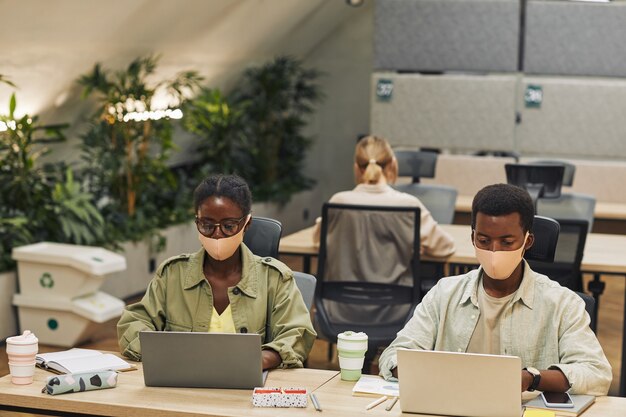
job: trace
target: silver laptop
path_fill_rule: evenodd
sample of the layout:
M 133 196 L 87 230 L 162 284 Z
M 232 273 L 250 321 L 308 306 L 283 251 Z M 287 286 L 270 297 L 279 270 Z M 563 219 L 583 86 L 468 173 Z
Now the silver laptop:
M 400 393 L 400 403 L 402 412 L 473 417 L 518 417 L 522 416 L 521 397 L 521 358 L 510 356 L 416 350 L 398 350 L 398 370 Z
M 263 386 L 264 374 L 262 370 L 261 334 L 178 332 L 144 331 L 139 333 L 141 347 L 145 386 L 190 387 L 249 389 Z

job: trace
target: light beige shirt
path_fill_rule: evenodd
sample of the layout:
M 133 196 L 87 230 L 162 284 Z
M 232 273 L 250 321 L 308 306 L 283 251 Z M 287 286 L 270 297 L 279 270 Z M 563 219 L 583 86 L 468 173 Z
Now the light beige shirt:
M 483 280 L 480 278 L 478 286 L 478 304 L 480 312 L 476 326 L 469 343 L 467 351 L 473 353 L 499 354 L 500 350 L 500 319 L 504 312 L 508 304 L 513 298 L 515 293 L 499 298 L 490 296 L 485 290 L 483 284 Z
M 421 252 L 433 256 L 444 257 L 452 254 L 455 250 L 455 243 L 452 237 L 448 233 L 441 229 L 428 210 L 415 196 L 395 190 L 390 186 L 386 184 L 359 184 L 353 190 L 340 192 L 333 195 L 329 201 L 330 203 L 364 205 L 397 206 L 419 207 L 421 212 L 420 221 L 420 236 Z M 319 242 L 319 222 L 318 228 L 315 234 L 316 238 L 316 243 Z
M 571 394 L 607 395 L 612 378 L 611 367 L 596 337 L 589 327 L 590 321 L 583 301 L 578 295 L 545 276 L 535 272 L 525 262 L 523 279 L 511 302 L 507 304 L 500 320 L 500 345 L 499 354 L 521 357 L 522 367 L 532 366 L 543 371 L 553 367 L 561 370 L 569 381 Z M 478 321 L 480 312 L 478 304 L 477 291 L 481 268 L 463 275 L 441 279 L 416 308 L 413 316 L 389 347 L 382 353 L 379 363 L 382 377 L 390 378 L 392 369 L 397 366 L 397 349 L 403 348 L 463 352 L 467 352 L 470 340 Z

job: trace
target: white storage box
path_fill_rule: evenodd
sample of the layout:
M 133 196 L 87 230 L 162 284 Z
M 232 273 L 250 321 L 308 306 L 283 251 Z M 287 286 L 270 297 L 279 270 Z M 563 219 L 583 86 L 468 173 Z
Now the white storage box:
M 121 315 L 125 306 L 124 301 L 102 292 L 99 292 L 67 301 L 63 301 L 19 294 L 14 295 L 13 304 L 18 307 L 19 324 L 21 329 L 28 329 L 38 336 L 39 343 L 67 347 L 72 347 L 82 342 L 90 339 L 102 328 L 102 324 Z
M 45 242 L 13 248 L 12 257 L 17 261 L 19 289 L 20 293 L 29 296 L 38 296 L 58 300 L 67 301 L 75 297 L 95 292 L 99 289 L 107 275 L 126 269 L 126 261 L 123 256 L 99 247 L 95 247 Z

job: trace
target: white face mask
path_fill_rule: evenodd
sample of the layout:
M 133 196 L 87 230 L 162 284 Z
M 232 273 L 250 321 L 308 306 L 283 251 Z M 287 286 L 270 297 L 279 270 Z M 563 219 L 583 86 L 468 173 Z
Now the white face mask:
M 479 248 L 475 246 L 475 254 L 485 273 L 491 278 L 498 280 L 504 280 L 510 277 L 523 258 L 523 254 L 526 242 L 529 235 L 528 231 L 524 237 L 524 241 L 519 249 L 510 251 L 492 251 Z
M 207 252 L 212 258 L 221 261 L 230 258 L 239 247 L 243 240 L 244 231 L 250 219 L 251 215 L 249 215 L 244 225 L 238 233 L 232 236 L 218 239 L 209 238 L 199 233 L 198 233 L 200 241 Z

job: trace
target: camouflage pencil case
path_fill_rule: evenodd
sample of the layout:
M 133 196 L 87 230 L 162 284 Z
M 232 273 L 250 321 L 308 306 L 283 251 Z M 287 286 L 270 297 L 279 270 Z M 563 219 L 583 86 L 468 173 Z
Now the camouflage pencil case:
M 41 392 L 53 395 L 109 388 L 114 388 L 117 384 L 117 372 L 113 371 L 101 371 L 97 372 L 93 372 L 57 375 L 48 377 L 46 381 L 46 385 Z

